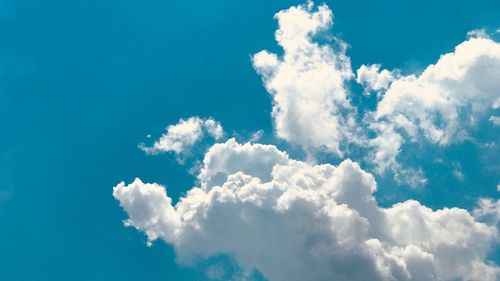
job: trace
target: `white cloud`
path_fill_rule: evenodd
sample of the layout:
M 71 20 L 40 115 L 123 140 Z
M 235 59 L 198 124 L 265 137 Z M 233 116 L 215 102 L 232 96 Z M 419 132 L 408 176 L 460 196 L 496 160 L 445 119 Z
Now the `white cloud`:
M 428 66 L 421 75 L 401 76 L 394 80 L 387 90 L 378 104 L 373 119 L 367 118 L 367 122 L 377 132 L 377 136 L 369 142 L 376 150 L 371 158 L 374 162 L 379 172 L 388 168 L 401 168 L 396 159 L 404 143 L 409 140 L 413 142 L 423 140 L 442 146 L 459 142 L 474 137 L 469 134 L 479 123 L 489 120 L 495 124 L 495 117 L 491 115 L 498 106 L 500 83 L 500 44 L 486 38 L 472 38 L 458 45 L 453 52 L 441 56 L 436 64 Z
M 263 130 L 259 130 L 255 132 L 251 135 L 251 136 L 249 141 L 251 142 L 255 142 L 260 140 L 264 134 L 264 131 Z
M 204 158 L 203 163 L 198 179 L 204 189 L 208 190 L 214 186 L 222 184 L 227 180 L 227 176 L 235 173 L 239 171 L 251 176 L 258 177 L 267 181 L 273 168 L 277 164 L 283 164 L 289 161 L 288 156 L 285 152 L 279 151 L 274 145 L 252 144 L 248 143 L 241 145 L 237 143 L 235 139 L 230 139 L 225 143 L 216 144 L 209 149 Z
M 417 188 L 426 184 L 427 180 L 423 171 L 419 168 L 403 167 L 396 159 L 401 151 L 401 148 L 404 143 L 404 138 L 395 130 L 394 125 L 387 123 L 373 123 L 372 128 L 377 130 L 380 133 L 374 138 L 368 141 L 368 145 L 374 149 L 374 152 L 367 157 L 367 160 L 375 165 L 374 171 L 379 174 L 383 174 L 388 170 L 393 172 L 395 181 L 401 185 L 406 185 L 412 188 Z
M 379 207 L 373 195 L 377 187 L 373 176 L 363 170 L 354 162 L 346 160 L 338 165 L 314 165 L 289 159 L 286 154 L 269 145 L 239 144 L 232 140 L 223 144 L 217 144 L 207 153 L 203 176 L 199 177 L 201 188 L 193 187 L 174 207 L 163 186 L 155 184 L 146 184 L 136 179 L 130 186 L 121 183 L 114 188 L 114 196 L 129 215 L 126 223 L 145 232 L 150 241 L 160 238 L 173 245 L 181 263 L 188 263 L 220 254 L 230 254 L 244 270 L 258 269 L 269 281 L 320 280 L 462 280 L 493 281 L 500 277 L 500 269 L 485 259 L 499 233 L 494 225 L 477 222 L 466 210 L 454 208 L 434 211 L 411 199 L 388 208 Z M 226 175 L 217 183 L 205 175 L 218 174 L 221 170 Z M 233 164 L 243 163 L 241 167 L 232 169 Z
M 152 147 L 149 147 L 142 144 L 139 147 L 147 153 L 150 154 L 155 154 L 167 152 L 172 152 L 178 155 L 181 155 L 186 153 L 207 134 L 215 140 L 221 140 L 224 134 L 223 129 L 219 122 L 216 121 L 211 118 L 205 119 L 196 116 L 185 119 L 180 119 L 178 123 L 174 125 L 170 125 L 166 128 L 166 132 L 161 136 L 159 140 L 155 141 Z
M 216 140 L 219 140 L 223 138 L 224 134 L 223 128 L 222 127 L 220 123 L 210 118 L 204 121 L 204 123 L 203 123 L 209 135 Z
M 494 200 L 490 198 L 481 198 L 478 202 L 478 207 L 473 210 L 473 214 L 476 219 L 480 221 L 484 221 L 490 224 L 497 226 L 497 230 L 500 226 L 500 199 Z
M 323 45 L 312 40 L 332 26 L 332 12 L 324 4 L 314 11 L 311 2 L 307 5 L 300 5 L 280 12 L 276 15 L 279 25 L 275 38 L 284 51 L 283 57 L 263 50 L 252 57 L 254 66 L 262 77 L 266 88 L 273 98 L 273 118 L 277 136 L 302 147 L 311 157 L 315 151 L 324 150 L 342 156 L 346 153 L 345 146 L 371 147 L 375 151 L 368 157 L 373 163 L 378 174 L 390 169 L 396 176 L 396 180 L 415 186 L 425 184 L 425 176 L 419 167 L 409 168 L 397 162 L 397 157 L 407 141 L 417 142 L 423 139 L 441 146 L 471 138 L 470 130 L 483 120 L 489 120 L 496 125 L 496 116 L 491 116 L 492 110 L 500 104 L 498 95 L 500 71 L 500 45 L 484 36 L 478 36 L 478 31 L 466 41 L 458 45 L 454 51 L 440 57 L 436 64 L 428 66 L 421 75 L 400 75 L 398 71 L 381 70 L 381 65 L 362 65 L 357 71 L 356 81 L 363 85 L 367 91 L 377 91 L 381 97 L 375 112 L 367 112 L 367 116 L 362 123 L 355 122 L 356 113 L 349 99 L 345 83 L 353 78 L 349 59 L 345 54 L 345 44 L 336 38 L 333 45 Z M 366 127 L 374 131 L 375 137 L 369 141 Z
M 485 29 L 483 28 L 481 29 L 475 29 L 468 32 L 467 33 L 467 38 L 489 38 L 489 36 Z
M 364 86 L 366 92 L 375 91 L 377 92 L 388 88 L 391 82 L 395 79 L 398 74 L 387 70 L 386 69 L 380 70 L 381 65 L 377 64 L 369 65 L 370 66 L 362 65 L 357 71 L 357 76 L 356 81 L 360 84 Z
M 500 126 L 500 116 L 491 116 L 489 119 L 489 120 L 492 124 L 496 126 Z
M 393 82 L 378 105 L 375 115 L 378 120 L 386 120 L 412 135 L 415 131 L 407 131 L 405 126 L 398 119 L 405 120 L 416 126 L 425 138 L 434 143 L 443 145 L 453 142 L 462 140 L 468 136 L 467 129 L 476 124 L 480 119 L 490 117 L 486 115 L 495 104 L 499 94 L 500 82 L 500 44 L 488 39 L 470 39 L 458 45 L 454 52 L 443 55 L 436 64 L 430 66 L 419 76 L 412 75 L 401 77 Z
M 462 167 L 461 167 L 460 163 L 456 162 L 455 162 L 451 164 L 453 164 L 453 175 L 457 180 L 462 181 L 463 181 L 465 177 L 462 171 Z
M 228 254 L 247 272 L 257 268 L 269 281 L 338 280 L 444 281 L 448 280 L 491 281 L 500 279 L 500 267 L 487 260 L 488 253 L 498 242 L 498 200 L 482 199 L 472 213 L 456 208 L 433 210 L 412 199 L 387 208 L 379 207 L 373 194 L 377 188 L 374 176 L 360 168 L 358 164 L 348 159 L 336 166 L 328 164 L 318 165 L 292 159 L 273 145 L 239 143 L 233 138 L 223 143 L 215 144 L 207 151 L 198 173 L 196 185 L 174 206 L 163 185 L 144 183 L 138 179 L 130 184 L 121 183 L 114 187 L 113 194 L 130 217 L 125 223 L 147 233 L 149 243 L 160 238 L 175 247 L 179 262 L 187 264 L 214 256 Z M 273 120 L 277 136 L 304 149 L 310 156 L 322 150 L 341 156 L 345 154 L 344 145 L 358 145 L 372 152 L 363 157 L 372 163 L 376 174 L 392 171 L 398 183 L 416 187 L 426 184 L 425 172 L 419 167 L 408 167 L 398 161 L 406 143 L 425 141 L 441 146 L 463 141 L 478 123 L 489 120 L 495 124 L 495 109 L 500 108 L 500 44 L 482 36 L 477 32 L 451 52 L 440 57 L 436 64 L 428 66 L 421 75 L 401 76 L 398 71 L 380 70 L 380 65 L 360 66 L 356 79 L 368 91 L 377 91 L 380 99 L 375 112 L 368 112 L 364 121 L 355 123 L 356 110 L 349 100 L 346 82 L 354 78 L 344 43 L 334 37 L 331 44 L 319 44 L 314 40 L 332 26 L 333 13 L 324 5 L 314 9 L 312 2 L 276 13 L 279 26 L 274 37 L 285 52 L 282 56 L 265 51 L 253 55 L 253 63 L 273 99 Z M 167 132 L 151 147 L 143 147 L 147 153 L 173 152 L 179 155 L 185 154 L 206 135 L 218 140 L 223 139 L 223 129 L 216 120 L 191 117 L 167 128 Z M 214 267 L 211 275 L 214 279 L 222 276 L 224 272 Z M 455 166 L 454 174 L 459 179 L 463 178 L 460 166 Z
M 300 5 L 277 13 L 275 17 L 278 21 L 279 27 L 275 34 L 277 42 L 284 49 L 284 55 L 280 57 L 266 51 L 261 51 L 253 56 L 253 63 L 255 68 L 261 75 L 267 89 L 273 98 L 273 118 L 277 136 L 293 144 L 301 145 L 308 153 L 320 149 L 325 149 L 334 154 L 343 155 L 340 147 L 347 137 L 353 138 L 351 128 L 355 125 L 350 113 L 352 109 L 347 97 L 348 93 L 344 83 L 353 77 L 349 59 L 345 54 L 345 44 L 339 40 L 333 40 L 335 46 L 327 44 L 323 45 L 316 43 L 313 38 L 332 26 L 332 14 L 330 9 L 324 5 L 318 7 L 317 11 L 313 11 L 313 6 L 310 1 L 308 5 Z

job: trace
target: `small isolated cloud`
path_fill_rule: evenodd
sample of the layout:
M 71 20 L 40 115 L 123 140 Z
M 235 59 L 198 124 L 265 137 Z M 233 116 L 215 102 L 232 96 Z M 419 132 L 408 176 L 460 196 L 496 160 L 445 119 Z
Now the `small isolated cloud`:
M 356 81 L 360 84 L 364 86 L 366 92 L 374 91 L 376 92 L 387 89 L 392 81 L 393 81 L 398 74 L 387 70 L 386 69 L 380 70 L 381 66 L 382 65 L 376 64 L 367 66 L 363 65 L 357 70 L 357 74 Z
M 229 254 L 248 272 L 256 269 L 270 281 L 337 280 L 462 280 L 495 281 L 500 275 L 500 269 L 487 261 L 488 253 L 498 236 L 498 228 L 478 220 L 498 211 L 498 203 L 486 201 L 471 215 L 466 210 L 455 208 L 434 211 L 413 200 L 405 201 L 388 208 L 379 207 L 373 195 L 377 188 L 374 177 L 349 159 L 336 166 L 328 164 L 316 165 L 290 159 L 285 153 L 270 145 L 242 144 L 230 140 L 226 143 L 214 145 L 208 152 L 199 179 L 201 187 L 193 187 L 174 207 L 165 187 L 157 184 L 147 184 L 137 179 L 130 184 L 121 183 L 114 188 L 113 194 L 129 215 L 126 224 L 145 232 L 150 242 L 160 238 L 175 247 L 179 262 L 187 264 L 216 255 Z
M 211 118 L 205 119 L 196 116 L 185 119 L 180 119 L 178 123 L 174 125 L 170 125 L 166 128 L 166 132 L 150 147 L 143 144 L 139 146 L 142 150 L 149 154 L 156 154 L 168 152 L 172 152 L 178 155 L 183 155 L 189 152 L 190 149 L 205 136 L 209 136 L 215 140 L 219 140 L 223 138 L 224 132 L 220 123 Z
M 264 131 L 263 130 L 259 130 L 255 132 L 251 135 L 251 137 L 249 141 L 252 142 L 256 142 L 260 140 L 264 134 Z
M 393 82 L 378 105 L 375 114 L 376 120 L 389 122 L 402 130 L 412 138 L 418 133 L 433 143 L 443 145 L 462 140 L 468 136 L 467 129 L 476 124 L 480 120 L 488 117 L 498 98 L 498 90 L 500 86 L 500 58 L 500 44 L 485 38 L 469 39 L 458 45 L 454 52 L 443 55 L 436 64 L 430 66 L 419 76 L 412 75 L 401 77 Z
M 462 168 L 460 164 L 461 163 L 455 162 L 453 164 L 453 175 L 457 180 L 462 181 L 463 181 L 465 177 L 462 171 Z

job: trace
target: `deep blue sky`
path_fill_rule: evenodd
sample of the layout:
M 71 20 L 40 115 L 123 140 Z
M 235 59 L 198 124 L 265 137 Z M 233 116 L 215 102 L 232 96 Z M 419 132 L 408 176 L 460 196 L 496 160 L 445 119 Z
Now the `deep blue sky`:
M 263 49 L 278 51 L 273 36 L 276 26 L 272 15 L 280 10 L 302 2 L 277 0 L 233 1 L 222 0 L 204 1 L 102 1 L 90 0 L 56 1 L 0 0 L 0 280 L 10 281 L 39 280 L 135 280 L 203 280 L 204 272 L 176 266 L 171 248 L 159 242 L 150 248 L 145 247 L 145 237 L 135 230 L 123 227 L 122 221 L 126 216 L 112 196 L 111 188 L 122 180 L 129 182 L 135 177 L 167 185 L 174 198 L 192 186 L 193 177 L 169 155 L 149 157 L 137 148 L 138 143 L 145 141 L 148 134 L 158 136 L 165 126 L 190 115 L 211 116 L 222 123 L 226 131 L 250 132 L 262 129 L 271 135 L 270 100 L 251 64 L 249 56 Z M 335 14 L 333 33 L 350 44 L 348 52 L 355 69 L 363 63 L 382 63 L 385 68 L 399 68 L 406 72 L 419 71 L 465 39 L 467 31 L 483 27 L 495 30 L 500 26 L 500 2 L 488 0 L 465 1 L 449 0 L 372 0 L 360 1 L 326 1 Z M 448 205 L 427 189 L 411 195 L 434 207 Z M 466 200 L 452 190 L 450 202 L 466 206 Z M 449 157 L 463 158 L 463 147 L 449 149 Z M 477 191 L 477 182 L 457 183 Z M 495 196 L 493 189 L 470 194 Z

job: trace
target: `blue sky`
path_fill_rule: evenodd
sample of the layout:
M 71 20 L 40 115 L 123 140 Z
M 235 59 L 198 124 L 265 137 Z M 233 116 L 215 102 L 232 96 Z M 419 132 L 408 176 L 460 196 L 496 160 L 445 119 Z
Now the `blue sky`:
M 128 184 L 138 177 L 144 182 L 166 185 L 174 203 L 195 185 L 196 177 L 190 170 L 200 164 L 204 151 L 214 140 L 207 139 L 181 164 L 172 152 L 149 156 L 137 147 L 141 142 L 150 145 L 165 132 L 165 127 L 192 116 L 211 117 L 222 124 L 227 138 L 234 136 L 240 142 L 248 141 L 253 133 L 263 129 L 262 143 L 275 145 L 297 160 L 307 161 L 305 149 L 277 136 L 271 115 L 273 101 L 252 63 L 252 56 L 263 50 L 281 55 L 283 51 L 273 37 L 278 25 L 273 15 L 302 1 L 55 1 L 50 2 L 2 0 L 0 4 L 0 127 L 3 133 L 0 141 L 0 279 L 8 281 L 41 280 L 208 280 L 207 271 L 214 264 L 224 267 L 228 275 L 243 265 L 224 257 L 216 257 L 188 266 L 176 262 L 175 243 L 155 242 L 151 248 L 146 246 L 147 236 L 131 227 L 122 226 L 127 215 L 112 194 L 112 188 L 122 181 Z M 485 28 L 492 40 L 498 42 L 500 4 L 494 1 L 325 1 L 334 14 L 333 27 L 325 32 L 349 44 L 347 51 L 354 72 L 363 64 L 381 64 L 383 69 L 398 69 L 401 75 L 418 74 L 466 40 L 468 31 Z M 413 188 L 396 182 L 391 171 L 375 176 L 378 183 L 377 200 L 384 207 L 412 198 L 431 208 L 458 207 L 472 212 L 479 198 L 499 199 L 497 186 L 500 182 L 498 146 L 484 146 L 499 139 L 499 127 L 486 122 L 470 129 L 474 139 L 443 145 L 421 142 L 406 142 L 398 161 L 405 165 L 422 168 L 427 179 L 426 185 Z M 319 149 L 312 154 L 317 162 L 338 165 L 345 158 Z M 348 90 L 368 108 L 375 106 L 376 97 L 360 97 L 363 87 L 351 80 Z M 362 157 L 366 152 L 360 148 L 349 155 L 370 172 L 370 163 Z M 500 259 L 497 241 L 487 257 L 498 266 Z M 264 278 L 255 272 L 255 280 Z

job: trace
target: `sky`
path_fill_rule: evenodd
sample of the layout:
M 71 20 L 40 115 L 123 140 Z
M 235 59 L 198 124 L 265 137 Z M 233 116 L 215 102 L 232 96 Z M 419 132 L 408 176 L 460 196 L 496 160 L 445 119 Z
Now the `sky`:
M 313 280 L 499 280 L 500 154 L 500 18 L 500 4 L 495 1 L 340 1 L 311 2 L 295 1 L 67 1 L 1 0 L 0 5 L 0 251 L 0 279 L 8 281 L 41 280 Z

